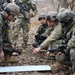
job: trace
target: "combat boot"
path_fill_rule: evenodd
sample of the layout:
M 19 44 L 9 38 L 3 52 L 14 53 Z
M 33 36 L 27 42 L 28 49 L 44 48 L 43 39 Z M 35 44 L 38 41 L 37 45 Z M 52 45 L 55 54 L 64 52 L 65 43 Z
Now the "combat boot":
M 7 55 L 6 55 L 5 59 L 5 63 L 18 63 L 19 60 L 11 58 L 9 54 Z

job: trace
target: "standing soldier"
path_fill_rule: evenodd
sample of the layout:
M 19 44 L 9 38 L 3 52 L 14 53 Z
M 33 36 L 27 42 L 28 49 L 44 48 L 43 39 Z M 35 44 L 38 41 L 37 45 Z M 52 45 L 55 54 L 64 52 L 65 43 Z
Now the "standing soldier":
M 17 62 L 17 60 L 14 60 L 10 58 L 10 55 L 12 50 L 12 46 L 9 39 L 9 35 L 8 37 L 10 30 L 8 24 L 8 22 L 12 20 L 14 17 L 14 16 L 19 14 L 19 7 L 14 3 L 9 3 L 5 8 L 3 12 L 0 13 L 0 57 L 5 57 L 5 62 L 8 62 L 6 63 L 11 62 Z
M 34 4 L 29 0 L 15 0 L 15 2 L 20 8 L 20 13 L 18 17 L 16 19 L 14 25 L 14 36 L 12 38 L 14 42 L 17 41 L 18 37 L 18 34 L 21 28 L 23 29 L 23 42 L 22 47 L 25 48 L 27 47 L 28 36 L 29 28 L 28 23 L 30 22 L 30 18 L 35 16 L 37 11 L 36 8 L 35 4 Z M 30 13 L 30 11 L 31 10 L 35 13 Z

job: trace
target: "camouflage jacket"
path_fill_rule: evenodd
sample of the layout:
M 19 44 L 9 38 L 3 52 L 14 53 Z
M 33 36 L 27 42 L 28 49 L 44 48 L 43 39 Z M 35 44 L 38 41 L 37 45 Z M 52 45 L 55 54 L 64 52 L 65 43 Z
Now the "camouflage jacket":
M 21 10 L 20 9 L 20 13 L 18 17 L 19 18 L 24 18 L 24 13 L 27 19 L 28 17 L 28 19 L 35 16 L 37 12 L 37 8 L 36 5 L 31 2 L 30 4 L 29 4 L 25 2 L 21 3 L 19 3 L 21 4 L 17 6 L 19 6 Z M 30 13 L 30 11 L 31 9 L 33 13 Z
M 36 35 L 40 35 L 39 36 L 45 32 L 48 28 L 47 22 L 46 24 L 42 25 L 39 26 L 37 31 L 36 34 Z
M 0 14 L 0 52 L 4 50 L 11 50 L 9 49 L 11 46 L 11 44 L 9 39 L 9 35 L 8 35 L 10 31 L 8 24 L 7 25 L 8 22 L 5 16 L 5 13 L 3 12 L 1 13 Z
M 62 29 L 61 24 L 58 24 L 54 29 L 50 35 L 51 36 L 48 36 L 46 40 L 40 45 L 40 48 L 43 49 L 48 48 L 51 43 L 59 39 L 62 35 Z
M 48 26 L 47 23 L 43 25 L 41 25 L 39 26 L 37 31 L 35 35 L 35 43 L 36 41 L 39 45 L 40 44 L 47 38 L 45 34 L 44 36 L 44 32 L 47 30 Z
M 65 43 L 68 44 L 68 48 L 72 48 L 75 47 L 75 17 L 72 23 L 67 26 L 67 27 L 63 28 L 65 32 L 70 27 L 70 29 L 68 31 L 65 36 L 63 36 L 63 43 Z M 71 26 L 71 27 L 70 26 Z

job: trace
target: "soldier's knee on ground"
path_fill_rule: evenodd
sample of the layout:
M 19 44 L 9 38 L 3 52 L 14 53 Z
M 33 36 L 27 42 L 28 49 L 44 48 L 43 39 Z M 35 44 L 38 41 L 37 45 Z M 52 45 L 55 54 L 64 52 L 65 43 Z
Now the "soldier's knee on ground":
M 64 64 L 67 59 L 67 56 L 63 53 L 58 57 L 56 59 L 59 63 Z
M 70 52 L 70 59 L 71 63 L 75 65 L 75 49 L 71 49 Z

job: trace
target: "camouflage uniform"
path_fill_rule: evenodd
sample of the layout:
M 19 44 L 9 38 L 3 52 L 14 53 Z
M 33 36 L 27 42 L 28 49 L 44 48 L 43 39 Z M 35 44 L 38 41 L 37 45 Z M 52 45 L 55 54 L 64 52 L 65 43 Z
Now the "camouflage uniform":
M 57 58 L 58 61 L 63 64 L 65 64 L 67 61 L 68 63 L 71 62 L 72 63 L 72 68 L 73 68 L 73 70 L 75 70 L 75 14 L 71 11 L 69 9 L 65 9 L 60 11 L 57 16 L 58 17 L 58 19 L 61 23 L 64 23 L 64 26 L 62 27 L 63 30 L 62 30 L 62 34 L 65 33 L 65 31 L 67 31 L 65 36 L 62 36 L 63 44 L 66 43 L 68 46 L 67 46 L 67 50 L 65 51 L 66 52 L 66 54 L 65 53 L 63 53 Z M 70 29 L 67 31 L 67 29 Z M 69 61 L 69 62 L 68 61 Z
M 36 9 L 36 7 L 33 3 L 32 5 L 32 1 L 31 3 L 30 0 L 26 1 L 27 0 L 20 0 L 20 3 L 23 3 L 24 1 L 25 5 L 26 3 L 27 9 L 24 11 L 26 16 L 28 20 L 28 21 L 25 19 L 24 20 L 24 16 L 21 12 L 20 14 L 16 19 L 14 25 L 14 34 L 12 38 L 14 43 L 16 42 L 18 38 L 18 34 L 21 28 L 23 29 L 23 48 L 26 48 L 27 46 L 28 36 L 29 28 L 28 23 L 29 20 L 30 22 L 30 18 L 34 16 L 35 16 L 36 12 L 35 14 Z M 31 10 L 35 13 L 33 14 L 31 14 L 30 11 Z M 22 1 L 23 2 L 21 2 L 21 1 Z M 29 2 L 29 3 L 28 4 L 28 2 Z
M 60 24 L 56 26 L 50 35 L 50 36 L 47 37 L 47 38 L 40 46 L 41 49 L 45 49 L 49 47 L 49 45 L 50 45 L 55 41 L 57 40 L 61 37 L 62 29 Z
M 43 13 L 40 14 L 42 15 L 39 15 L 38 19 L 40 22 L 41 23 L 37 29 L 35 36 L 35 40 L 33 44 L 32 43 L 33 47 L 37 47 L 38 46 L 45 40 L 47 36 L 46 37 L 45 32 L 48 28 L 47 22 L 46 19 L 46 15 Z M 45 21 L 45 22 L 44 23 L 44 21 Z
M 39 26 L 37 32 L 35 36 L 35 43 L 36 41 L 39 45 L 44 41 L 42 37 L 41 36 L 45 34 L 43 33 L 47 30 L 48 26 L 47 23 L 45 24 L 43 24 Z M 38 36 L 38 37 L 37 38 L 37 36 Z
M 60 38 L 61 34 L 60 36 L 61 32 L 61 25 L 57 22 L 56 15 L 49 15 L 47 16 L 47 20 L 48 26 L 49 28 L 45 31 L 47 36 L 49 37 L 40 45 L 41 49 L 48 48 L 49 47 L 50 48 L 57 47 L 60 42 L 61 41 L 57 39 L 57 37 Z M 56 41 L 57 40 L 59 41 Z
M 47 37 L 50 36 L 50 35 L 54 29 L 57 24 L 55 14 L 50 14 L 52 15 L 48 15 L 47 18 L 48 29 L 45 31 L 45 33 Z
M 8 21 L 6 20 L 5 15 L 4 13 L 0 13 L 0 53 L 4 49 L 2 48 L 2 43 L 4 43 L 4 48 L 5 48 L 5 44 L 9 44 L 10 48 L 7 48 L 7 50 L 10 50 L 11 47 L 11 44 L 8 38 L 8 30 L 9 30 L 9 28 L 7 24 L 8 24 Z M 5 31 L 6 33 L 4 34 Z M 5 34 L 7 34 L 7 36 Z M 3 36 L 3 38 L 2 37 Z M 5 42 L 5 41 L 7 41 Z M 3 18 L 4 18 L 4 19 Z M 7 26 L 6 26 L 7 25 Z M 4 30 L 4 31 L 3 30 Z M 7 32 L 6 31 L 7 31 Z
M 5 58 L 6 62 L 9 61 L 10 62 L 10 55 L 12 50 L 12 46 L 10 41 L 9 38 L 10 27 L 8 26 L 9 20 L 8 16 L 6 16 L 6 12 L 9 16 L 12 14 L 14 16 L 18 14 L 19 12 L 19 7 L 14 3 L 9 3 L 5 8 L 3 12 L 0 13 L 0 52 L 3 51 L 4 51 Z M 8 11 L 10 14 L 10 15 L 7 13 Z M 9 58 L 7 57 L 8 55 L 9 57 Z M 14 5 L 14 9 L 13 7 Z M 8 58 L 9 60 L 7 60 Z M 14 63 L 14 60 L 13 61 Z

